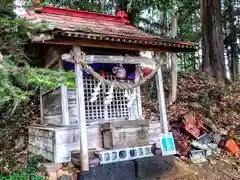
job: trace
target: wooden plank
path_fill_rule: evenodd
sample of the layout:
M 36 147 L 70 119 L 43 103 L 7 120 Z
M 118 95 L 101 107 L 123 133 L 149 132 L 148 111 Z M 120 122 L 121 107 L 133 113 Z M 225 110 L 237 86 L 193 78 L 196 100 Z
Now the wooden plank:
M 108 130 L 112 128 L 126 128 L 137 127 L 148 126 L 149 124 L 149 122 L 145 120 L 138 120 L 126 121 L 123 120 L 121 121 L 107 122 L 103 124 L 100 125 L 100 128 L 103 130 Z
M 50 47 L 47 52 L 45 56 L 44 65 L 45 67 L 50 68 L 54 66 L 58 63 L 59 58 L 61 57 L 61 53 L 56 48 L 52 47 Z
M 44 124 L 46 124 L 60 126 L 62 125 L 62 115 L 55 115 L 51 116 L 46 116 L 43 118 Z
M 68 94 L 67 87 L 63 85 L 61 87 L 61 96 L 62 112 L 62 124 L 67 126 L 70 125 L 69 118 L 68 99 Z
M 42 96 L 48 95 L 47 94 L 52 92 L 56 90 L 62 86 L 58 85 L 56 87 L 43 91 L 42 89 Z
M 116 149 L 123 148 L 136 147 L 146 145 L 148 145 L 148 128 L 149 130 L 148 122 L 146 121 L 133 120 L 131 121 L 127 121 L 117 122 L 107 123 L 102 125 L 103 133 L 104 148 L 107 149 Z
M 142 111 L 141 96 L 141 90 L 140 86 L 136 88 L 137 96 L 137 100 L 138 114 L 138 119 L 144 119 L 143 116 Z M 138 68 L 136 66 L 135 75 L 135 83 L 136 83 L 140 80 L 141 76 L 140 78 L 140 72 Z
M 68 101 L 68 90 L 66 86 L 62 85 L 61 86 L 61 96 L 62 112 L 62 124 L 67 126 L 70 125 L 69 116 Z M 60 67 L 59 65 L 59 69 L 60 69 L 64 70 L 63 63 L 63 62 L 60 57 L 58 60 Z
M 60 63 L 59 62 L 55 62 L 57 63 L 49 68 L 58 69 L 60 68 Z
M 40 99 L 40 110 L 41 118 L 40 123 L 43 124 L 44 123 L 43 120 L 44 115 L 43 110 L 43 98 L 42 100 L 43 96 L 42 94 L 43 92 L 42 88 L 40 88 L 40 95 L 39 93 Z
M 108 117 L 108 104 L 104 104 L 104 121 L 110 121 Z M 103 92 L 107 92 L 106 88 L 106 84 L 104 83 L 102 83 L 102 86 Z
M 186 48 L 170 47 L 153 45 L 141 44 L 124 43 L 118 42 L 113 42 L 97 40 L 75 39 L 77 38 L 61 38 L 57 39 L 57 38 L 53 40 L 47 40 L 43 42 L 38 42 L 41 43 L 47 44 L 70 45 L 78 45 L 84 47 L 95 47 L 113 49 L 131 50 L 136 51 L 146 51 L 165 52 L 193 52 L 196 50 L 192 48 Z
M 88 64 L 99 63 L 111 63 L 116 64 L 114 63 L 127 64 L 140 64 L 153 65 L 151 66 L 155 65 L 155 63 L 153 59 L 144 57 L 134 56 L 121 56 L 103 55 L 86 55 L 86 60 L 85 60 Z M 65 54 L 61 57 L 66 61 L 70 62 L 74 62 L 70 54 Z
M 80 150 L 81 170 L 84 171 L 89 171 L 89 167 L 88 150 L 88 146 L 87 141 L 88 143 L 86 123 L 85 112 L 85 107 L 84 92 L 83 77 L 83 73 L 82 69 L 81 64 L 77 63 L 76 65 L 75 63 L 76 81 L 76 98 L 77 106 L 78 114 L 77 112 L 79 122 L 80 138 Z M 81 49 L 77 47 L 75 47 L 74 50 L 77 56 L 77 58 L 81 58 Z
M 86 62 L 90 64 L 95 63 L 112 63 L 129 64 L 143 64 L 154 65 L 155 63 L 152 59 L 143 57 L 131 56 L 116 56 L 98 55 L 87 55 L 86 58 Z
M 45 54 L 44 61 L 44 66 L 48 68 L 55 68 L 61 66 L 61 65 L 59 61 L 60 58 L 61 60 L 61 56 L 64 52 L 68 52 L 67 51 L 66 47 L 50 46 Z
M 61 90 L 62 89 L 58 88 L 57 89 L 49 91 L 49 92 L 43 95 L 42 93 L 43 112 L 44 119 L 47 116 L 51 116 L 62 115 L 61 98 Z
M 156 75 L 156 79 L 157 91 L 159 104 L 160 114 L 160 122 L 161 132 L 163 133 L 167 133 L 168 131 L 168 122 L 167 118 L 166 109 L 164 93 L 163 83 L 162 72 L 161 67 L 159 67 L 159 68 Z

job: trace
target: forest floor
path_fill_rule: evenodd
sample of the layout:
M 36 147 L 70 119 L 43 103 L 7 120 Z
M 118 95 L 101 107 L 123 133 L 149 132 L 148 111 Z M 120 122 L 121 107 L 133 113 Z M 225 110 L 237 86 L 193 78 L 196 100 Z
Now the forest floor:
M 240 173 L 229 161 L 225 160 L 226 161 L 220 160 L 212 160 L 211 162 L 207 162 L 203 164 L 197 164 L 199 165 L 191 164 L 190 164 L 178 159 L 176 159 L 176 166 L 174 170 L 168 175 L 159 179 L 164 180 L 239 180 L 240 178 Z
M 172 124 L 178 121 L 187 113 L 192 111 L 196 114 L 197 118 L 202 120 L 204 123 L 208 122 L 211 127 L 213 131 L 218 131 L 222 134 L 231 134 L 240 139 L 240 82 L 234 84 L 230 87 L 226 88 L 222 82 L 217 83 L 215 79 L 202 73 L 198 72 L 196 73 L 183 73 L 178 75 L 177 98 L 175 103 L 171 105 L 167 104 L 167 113 L 168 121 Z M 157 98 L 156 93 L 155 83 L 150 81 L 150 82 L 142 87 L 142 99 L 143 113 L 146 119 L 153 120 L 159 119 L 158 112 L 159 114 L 159 107 Z M 166 102 L 168 101 L 169 87 L 170 81 L 169 75 L 165 75 L 164 80 L 165 98 Z
M 170 125 L 172 125 L 182 120 L 184 115 L 189 112 L 193 112 L 196 114 L 197 120 L 201 120 L 212 132 L 217 133 L 228 139 L 233 139 L 237 142 L 240 142 L 240 86 L 239 82 L 227 89 L 222 83 L 217 83 L 215 79 L 199 72 L 197 73 L 179 74 L 178 81 L 177 101 L 172 105 L 167 104 L 167 114 Z M 236 180 L 240 180 L 240 158 L 235 158 L 228 152 L 222 149 L 222 154 L 218 157 L 212 157 L 212 159 L 208 159 L 208 162 L 201 164 L 192 164 L 188 158 L 188 162 L 176 158 L 176 167 L 173 173 L 169 176 L 159 179 L 170 180 Z M 143 113 L 147 119 L 152 120 L 159 119 L 158 112 L 159 107 L 156 95 L 154 82 L 151 82 L 141 89 L 145 93 L 142 97 L 143 105 Z M 166 76 L 164 81 L 165 95 L 166 102 L 168 100 L 169 86 L 169 76 Z M 190 140 L 195 138 L 190 137 Z M 151 86 L 153 90 L 151 92 Z

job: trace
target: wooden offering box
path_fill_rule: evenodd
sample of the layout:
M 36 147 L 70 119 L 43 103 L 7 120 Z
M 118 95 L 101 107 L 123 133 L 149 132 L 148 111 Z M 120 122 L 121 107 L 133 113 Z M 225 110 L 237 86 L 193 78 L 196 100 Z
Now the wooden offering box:
M 126 121 L 112 122 L 106 123 L 102 125 L 103 137 L 103 145 L 105 149 L 110 149 L 125 148 L 136 147 L 140 146 L 147 145 L 149 144 L 148 133 L 149 126 L 147 121 L 139 120 L 135 120 L 131 121 Z
M 65 163 L 71 161 L 71 151 L 80 150 L 80 132 L 78 127 L 58 127 L 49 125 L 47 126 L 33 125 L 35 126 L 29 126 L 28 131 L 29 129 L 29 138 L 28 151 L 34 154 L 43 156 L 46 159 L 55 163 Z M 99 126 L 88 126 L 87 128 L 88 148 L 89 150 L 94 149 L 94 150 L 102 148 L 102 138 Z

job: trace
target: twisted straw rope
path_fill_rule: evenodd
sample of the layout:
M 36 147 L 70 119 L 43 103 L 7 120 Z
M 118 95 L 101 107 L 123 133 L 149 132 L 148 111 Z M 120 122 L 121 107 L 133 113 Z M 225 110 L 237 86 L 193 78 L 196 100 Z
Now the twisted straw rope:
M 85 61 L 85 53 L 83 52 L 81 52 L 81 55 L 74 54 L 73 58 L 75 62 L 76 63 L 80 64 L 86 69 L 87 69 L 90 74 L 96 79 L 100 81 L 100 82 L 105 84 L 109 86 L 113 85 L 116 89 L 126 90 L 130 90 L 142 85 L 143 84 L 145 83 L 154 76 L 157 72 L 161 65 L 160 60 L 159 61 L 156 57 L 155 61 L 158 63 L 156 63 L 156 67 L 149 75 L 135 83 L 125 83 L 119 82 L 115 80 L 113 81 L 107 80 L 101 76 L 101 75 L 94 71 L 92 67 L 88 65 Z

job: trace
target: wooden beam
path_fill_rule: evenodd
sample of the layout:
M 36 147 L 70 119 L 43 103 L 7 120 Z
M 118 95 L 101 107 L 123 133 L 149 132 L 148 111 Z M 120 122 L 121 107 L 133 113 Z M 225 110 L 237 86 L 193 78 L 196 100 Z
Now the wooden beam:
M 97 40 L 75 39 L 77 38 L 68 38 L 64 37 L 66 38 L 56 38 L 53 40 L 47 40 L 39 43 L 51 44 L 66 45 L 73 45 L 85 47 L 95 47 L 113 49 L 131 50 L 136 51 L 146 51 L 165 52 L 192 52 L 196 49 L 186 48 L 171 47 L 152 45 L 142 44 L 122 43 Z
M 81 64 L 77 63 L 75 64 L 76 82 L 76 97 L 77 111 L 77 115 L 79 123 L 80 137 L 80 152 L 81 170 L 84 171 L 89 171 L 89 166 L 88 149 L 87 130 L 86 126 L 85 109 L 84 91 L 83 80 L 83 73 L 82 69 Z M 81 58 L 81 49 L 77 47 L 74 48 L 75 58 Z
M 166 109 L 164 93 L 163 83 L 162 72 L 161 68 L 160 66 L 157 72 L 156 77 L 157 92 L 159 104 L 160 114 L 160 121 L 161 129 L 161 133 L 166 134 L 164 133 L 168 133 L 168 123 Z
M 45 54 L 44 59 L 44 66 L 48 68 L 53 68 L 57 66 L 58 66 L 59 60 L 60 59 L 62 54 L 66 52 L 67 52 L 68 48 L 67 48 L 63 46 L 50 46 Z
M 153 65 L 155 64 L 153 60 L 149 58 L 133 56 L 114 56 L 96 55 L 87 55 L 86 58 L 86 62 L 90 64 L 95 63 L 110 63 L 133 64 L 142 64 L 142 63 L 146 64 Z
M 57 64 L 58 61 L 61 56 L 61 55 L 58 50 L 53 47 L 49 47 L 49 48 L 45 55 L 44 62 L 44 66 L 48 68 L 50 68 L 56 64 Z
M 129 64 L 140 64 L 155 65 L 155 61 L 154 63 L 153 59 L 144 57 L 134 56 L 120 56 L 102 55 L 86 55 L 86 60 L 85 58 L 86 63 L 90 64 L 97 63 L 112 63 Z M 63 56 L 62 54 L 62 59 L 69 62 L 74 62 L 71 55 L 69 54 L 64 54 Z
M 53 65 L 48 68 L 59 69 L 60 67 L 60 63 L 59 62 L 55 62 L 57 63 Z

